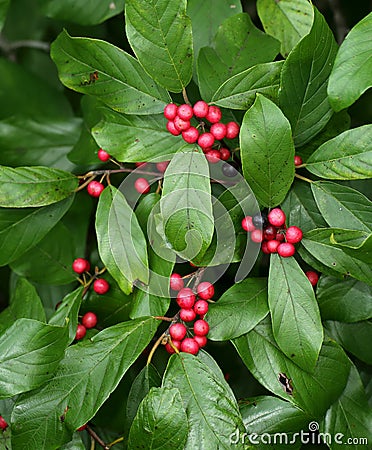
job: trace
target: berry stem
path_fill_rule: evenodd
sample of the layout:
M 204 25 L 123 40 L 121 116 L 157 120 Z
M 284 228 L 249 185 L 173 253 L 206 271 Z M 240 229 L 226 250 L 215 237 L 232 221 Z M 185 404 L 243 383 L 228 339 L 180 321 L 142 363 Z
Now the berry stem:
M 151 362 L 153 356 L 156 350 L 162 342 L 165 337 L 166 339 L 166 333 L 164 332 L 157 340 L 153 346 L 148 356 L 147 362 L 146 365 L 149 365 Z
M 167 317 L 163 316 L 153 316 L 153 318 L 160 320 L 169 322 L 173 322 L 174 320 L 174 318 Z
M 123 441 L 124 439 L 124 437 L 120 437 L 118 438 L 106 446 L 109 448 L 110 448 L 116 444 L 117 444 Z
M 96 178 L 96 174 L 93 174 L 82 184 L 74 191 L 77 192 L 83 190 L 88 184 Z M 89 172 L 90 175 L 93 172 Z M 85 177 L 86 176 L 82 177 L 85 178 Z M 86 175 L 88 175 L 87 173 Z
M 191 106 L 191 103 L 189 99 L 188 98 L 187 93 L 185 88 L 183 88 L 182 93 L 185 103 Z
M 303 176 L 296 173 L 295 172 L 295 177 L 299 178 L 300 179 L 309 183 L 313 183 L 313 181 Z
M 86 429 L 89 434 L 93 439 L 96 442 L 105 450 L 110 450 L 110 446 L 105 444 L 105 443 L 97 434 L 88 424 Z

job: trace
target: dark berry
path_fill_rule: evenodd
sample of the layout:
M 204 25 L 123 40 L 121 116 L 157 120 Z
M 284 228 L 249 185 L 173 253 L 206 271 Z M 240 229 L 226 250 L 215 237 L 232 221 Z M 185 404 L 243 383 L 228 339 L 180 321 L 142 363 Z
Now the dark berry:
M 270 225 L 264 229 L 264 239 L 268 240 L 272 240 L 276 238 L 277 232 L 276 228 L 274 226 Z
M 252 221 L 255 227 L 260 228 L 262 228 L 266 226 L 267 224 L 267 215 L 263 212 L 258 212 L 252 217 Z
M 233 161 L 229 163 L 224 163 L 222 166 L 222 173 L 226 176 L 231 178 L 236 176 L 238 173 L 238 169 L 237 171 L 238 165 Z M 221 155 L 221 158 L 222 160 L 222 156 Z M 222 155 L 222 151 L 221 154 Z

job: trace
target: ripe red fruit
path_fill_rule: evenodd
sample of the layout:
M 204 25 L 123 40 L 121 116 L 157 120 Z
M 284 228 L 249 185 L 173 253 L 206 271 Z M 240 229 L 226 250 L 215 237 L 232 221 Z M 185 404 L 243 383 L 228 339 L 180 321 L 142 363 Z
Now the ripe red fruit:
M 212 164 L 218 163 L 219 160 L 220 162 L 221 157 L 220 152 L 217 150 L 211 149 L 207 151 L 206 150 L 205 155 L 206 159 Z
M 176 117 L 178 108 L 176 104 L 170 103 L 171 104 L 167 104 L 164 109 L 164 115 L 168 120 L 172 120 Z
M 0 414 L 0 428 L 1 430 L 5 430 L 8 426 L 8 424 L 2 416 Z
M 278 246 L 280 245 L 280 241 L 276 240 L 271 240 L 267 242 L 267 250 L 271 253 L 276 253 L 277 251 Z
M 188 130 L 182 132 L 182 137 L 186 142 L 191 144 L 196 142 L 198 140 L 199 136 L 199 132 L 195 127 L 191 126 L 191 127 L 187 129 Z
M 189 288 L 182 288 L 178 293 L 176 301 L 180 308 L 188 309 L 192 308 L 195 302 L 195 295 L 191 289 Z
M 85 272 L 90 270 L 90 262 L 83 258 L 78 258 L 74 260 L 72 264 L 72 268 L 76 273 L 81 274 Z
M 303 160 L 302 159 L 299 155 L 295 155 L 294 158 L 294 164 L 296 167 L 301 165 L 303 164 Z
M 237 137 L 239 133 L 240 129 L 240 125 L 235 122 L 228 122 L 226 125 L 226 138 L 231 139 L 233 139 Z
M 78 323 L 75 338 L 77 340 L 81 340 L 86 334 L 86 327 L 83 325 Z
M 144 168 L 146 166 L 147 162 L 135 162 L 135 165 L 137 168 L 142 167 Z
M 206 282 L 202 282 L 198 284 L 197 289 L 197 293 L 199 298 L 205 300 L 211 299 L 213 297 L 214 293 L 214 285 L 207 281 Z
M 285 240 L 285 236 L 282 232 L 278 232 L 280 233 L 277 233 L 276 238 L 277 241 L 282 242 Z
M 226 161 L 230 158 L 231 154 L 229 150 L 226 148 L 222 148 L 224 147 L 220 148 L 220 154 L 221 160 Z
M 190 120 L 193 116 L 193 109 L 190 105 L 186 104 L 183 104 L 179 106 L 178 105 L 177 114 L 181 119 L 186 120 Z
M 282 244 L 281 242 L 277 248 L 277 252 L 280 256 L 285 257 L 289 257 L 293 256 L 295 252 L 295 248 L 293 244 L 287 242 L 283 242 Z
M 107 162 L 110 158 L 111 157 L 109 153 L 108 153 L 104 150 L 101 147 L 98 151 L 97 155 L 99 159 L 103 162 Z
M 207 120 L 211 123 L 216 123 L 220 121 L 222 117 L 221 109 L 216 106 L 209 106 L 208 112 L 206 116 L 205 116 Z
M 202 319 L 199 319 L 194 322 L 194 328 L 193 326 L 194 332 L 194 334 L 200 336 L 205 336 L 208 334 L 209 330 L 209 325 L 206 321 Z
M 264 229 L 264 239 L 269 240 L 267 241 L 272 240 L 276 238 L 277 232 L 276 228 L 273 226 L 270 225 Z
M 145 178 L 139 178 L 135 181 L 134 186 L 135 188 L 138 193 L 143 194 L 148 193 L 150 190 L 150 186 L 148 182 Z
M 98 198 L 104 189 L 104 185 L 101 183 L 97 181 L 92 181 L 88 184 L 87 189 L 87 191 L 89 195 L 93 197 Z
M 184 282 L 182 276 L 177 273 L 173 273 L 170 278 L 170 288 L 173 290 L 177 291 L 181 290 L 184 286 Z
M 263 237 L 263 232 L 261 230 L 257 229 L 256 229 L 252 231 L 250 235 L 251 241 L 258 243 L 262 242 L 264 238 Z
M 171 325 L 169 329 L 169 333 L 173 342 L 173 340 L 180 341 L 186 336 L 187 330 L 187 329 L 184 324 L 180 323 L 175 323 Z
M 200 348 L 205 347 L 205 346 L 207 343 L 207 338 L 208 337 L 204 336 L 195 335 L 193 338 L 198 344 Z
M 181 119 L 179 116 L 176 116 L 173 121 L 174 125 L 177 130 L 181 132 L 187 130 L 189 127 L 190 129 L 190 121 Z
M 191 338 L 186 338 L 181 342 L 181 346 L 180 350 L 183 352 L 192 354 L 196 355 L 197 354 L 199 350 L 199 346 L 195 339 Z
M 210 131 L 217 140 L 223 140 L 226 135 L 226 125 L 220 122 L 216 123 L 215 123 L 210 127 Z
M 175 353 L 175 351 L 173 347 L 168 343 L 166 345 L 165 343 L 165 348 L 168 353 L 171 354 Z M 172 342 L 173 346 L 177 348 L 179 351 L 181 348 L 181 342 L 176 340 L 172 340 Z
M 295 226 L 290 226 L 286 231 L 286 241 L 289 243 L 294 244 L 299 242 L 302 240 L 303 234 L 302 230 L 299 227 Z
M 255 230 L 255 226 L 253 225 L 252 218 L 251 216 L 247 216 L 243 218 L 241 224 L 243 229 L 248 232 L 253 232 L 251 231 Z
M 204 101 L 201 100 L 201 101 L 196 102 L 193 108 L 194 115 L 199 118 L 205 118 L 208 113 L 209 108 L 208 104 Z
M 156 163 L 156 167 L 159 172 L 164 173 L 169 164 L 169 161 L 164 161 Z
M 212 146 L 213 145 L 215 140 L 214 136 L 210 133 L 206 132 L 199 136 L 198 141 L 197 141 L 199 146 L 204 149 L 205 149 Z
M 197 300 L 194 305 L 194 309 L 195 313 L 199 315 L 203 315 L 207 313 L 208 311 L 209 306 L 207 301 L 203 300 Z
M 181 134 L 181 130 L 180 132 L 175 126 L 174 121 L 168 121 L 166 125 L 167 130 L 172 134 L 172 135 L 177 136 Z
M 195 313 L 194 309 L 187 309 L 181 308 L 180 311 L 179 315 L 181 320 L 185 322 L 189 322 L 193 321 L 196 317 L 196 313 Z
M 104 294 L 108 292 L 110 288 L 110 285 L 105 279 L 101 278 L 97 278 L 93 283 L 93 290 L 98 294 Z
M 266 254 L 270 254 L 270 251 L 269 251 L 267 246 L 268 242 L 269 241 L 263 241 L 261 245 L 261 248 L 262 252 Z
M 87 312 L 82 318 L 82 325 L 86 328 L 88 329 L 93 328 L 95 327 L 98 321 L 97 318 L 96 314 L 92 312 Z
M 319 279 L 319 276 L 316 272 L 312 271 L 308 271 L 304 273 L 306 274 L 306 275 L 312 285 L 312 286 L 316 286 L 317 283 Z
M 274 208 L 269 212 L 268 216 L 268 220 L 270 224 L 276 227 L 280 227 L 285 224 L 286 217 L 285 213 L 279 208 Z

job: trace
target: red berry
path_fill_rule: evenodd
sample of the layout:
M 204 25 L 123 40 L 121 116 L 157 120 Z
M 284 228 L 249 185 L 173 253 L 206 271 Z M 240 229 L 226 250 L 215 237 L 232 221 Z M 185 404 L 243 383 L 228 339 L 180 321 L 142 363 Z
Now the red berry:
M 285 257 L 289 257 L 293 256 L 295 252 L 295 248 L 293 244 L 287 242 L 283 242 L 282 244 L 281 242 L 277 248 L 277 252 L 280 256 Z
M 201 101 L 196 102 L 193 108 L 194 115 L 199 118 L 205 118 L 208 113 L 209 108 L 208 104 L 204 101 L 201 100 Z
M 101 183 L 97 181 L 92 181 L 88 184 L 87 188 L 88 194 L 93 197 L 98 198 L 104 189 L 104 185 Z
M 84 425 L 80 427 L 75 431 L 80 432 L 86 429 L 87 428 L 87 424 Z
M 277 240 L 271 240 L 267 242 L 267 249 L 269 252 L 270 253 L 276 253 L 277 251 L 277 249 L 280 244 L 281 243 Z
M 221 157 L 220 152 L 217 150 L 211 149 L 207 151 L 206 150 L 205 155 L 206 159 L 212 164 L 218 163 L 219 160 L 220 162 Z
M 295 226 L 290 226 L 286 231 L 286 241 L 289 243 L 294 244 L 299 242 L 302 240 L 303 234 L 302 230 L 299 227 Z
M 262 252 L 266 254 L 270 254 L 270 251 L 269 251 L 267 246 L 268 242 L 269 241 L 263 241 L 261 245 L 261 248 Z
M 220 122 L 216 123 L 215 123 L 210 127 L 210 131 L 217 140 L 223 140 L 226 135 L 226 125 Z
M 176 117 L 178 108 L 176 104 L 170 103 L 171 104 L 167 104 L 164 109 L 164 115 L 168 120 L 172 120 Z
M 209 327 L 208 323 L 204 320 L 203 319 L 199 319 L 194 322 L 194 327 L 193 327 L 195 336 L 196 335 L 202 336 L 206 336 L 207 335 L 209 331 Z
M 277 232 L 276 228 L 273 226 L 270 225 L 264 229 L 264 239 L 269 240 L 267 241 L 272 240 L 276 238 Z
M 282 242 L 285 240 L 285 235 L 281 232 L 279 233 L 277 233 L 276 238 L 277 241 Z
M 206 132 L 199 136 L 198 141 L 197 141 L 199 146 L 204 149 L 212 146 L 215 140 L 214 136 L 210 133 Z
M 197 300 L 195 303 L 193 308 L 196 314 L 201 315 L 207 314 L 209 306 L 207 301 L 203 300 Z
M 186 121 L 191 119 L 193 116 L 193 109 L 190 105 L 186 104 L 183 104 L 179 106 L 178 105 L 177 114 L 181 119 L 186 120 Z
M 167 129 L 172 135 L 177 136 L 181 134 L 181 130 L 180 132 L 175 126 L 174 121 L 168 121 L 166 127 Z
M 178 115 L 174 119 L 174 125 L 177 130 L 181 132 L 187 130 L 189 127 L 190 129 L 190 121 L 181 119 Z
M 294 158 L 294 164 L 296 167 L 301 165 L 303 164 L 303 160 L 302 159 L 299 155 L 295 155 Z
M 186 142 L 191 144 L 196 142 L 198 140 L 199 136 L 199 132 L 195 127 L 191 126 L 191 127 L 187 129 L 188 130 L 182 132 L 182 137 Z
M 86 327 L 83 325 L 78 323 L 75 338 L 77 340 L 81 340 L 86 334 Z
M 2 416 L 0 414 L 0 428 L 1 430 L 5 430 L 8 426 L 8 424 Z
M 231 154 L 229 150 L 226 148 L 222 148 L 224 147 L 220 148 L 220 154 L 221 160 L 226 161 L 230 158 Z
M 199 346 L 197 342 L 192 338 L 186 338 L 181 342 L 181 346 L 180 350 L 183 352 L 192 354 L 196 355 L 197 354 L 199 350 Z
M 169 164 L 169 161 L 164 161 L 156 163 L 156 167 L 159 172 L 164 173 Z
M 200 348 L 205 347 L 205 346 L 207 343 L 207 338 L 208 337 L 204 336 L 195 335 L 193 338 L 198 344 Z
M 255 230 L 255 226 L 253 225 L 252 218 L 251 216 L 247 216 L 243 218 L 241 224 L 243 229 L 248 232 L 253 232 L 251 231 Z
M 189 322 L 193 321 L 196 317 L 196 313 L 195 313 L 194 309 L 187 309 L 181 308 L 180 311 L 179 315 L 181 320 L 185 322 Z
M 285 224 L 286 217 L 285 213 L 279 208 L 274 208 L 269 212 L 268 216 L 268 220 L 270 224 L 276 227 L 280 227 Z
M 150 190 L 150 186 L 148 182 L 145 178 L 139 178 L 135 181 L 134 186 L 135 188 L 138 193 L 143 194 L 148 193 Z
M 173 273 L 170 278 L 170 288 L 173 290 L 177 291 L 181 290 L 184 286 L 184 282 L 182 276 L 177 273 Z
M 145 167 L 147 163 L 148 162 L 135 162 L 135 166 L 138 168 L 139 167 Z
M 205 116 L 207 120 L 211 123 L 216 123 L 220 121 L 222 117 L 221 109 L 216 106 L 209 106 L 208 112 L 206 116 Z
M 96 314 L 92 312 L 87 312 L 82 318 L 82 325 L 86 328 L 88 329 L 93 328 L 95 327 L 98 321 L 97 318 Z
M 226 124 L 226 138 L 231 139 L 233 139 L 237 137 L 239 133 L 240 129 L 240 125 L 235 122 L 230 122 Z
M 188 309 L 192 308 L 195 302 L 195 295 L 191 289 L 189 288 L 182 288 L 178 293 L 177 298 L 177 302 L 180 308 L 183 308 Z
M 100 148 L 97 155 L 99 159 L 103 162 L 107 162 L 110 158 L 111 157 L 109 153 L 108 153 L 104 150 L 101 148 Z
M 167 352 L 171 354 L 175 353 L 175 351 L 173 347 L 168 343 L 164 345 Z M 172 342 L 173 346 L 177 348 L 179 351 L 181 348 L 181 342 L 176 340 L 172 340 Z
M 312 271 L 307 271 L 305 273 L 310 282 L 312 286 L 316 286 L 317 283 L 319 279 L 319 276 L 316 272 Z
M 73 261 L 72 268 L 76 273 L 81 274 L 85 272 L 90 270 L 90 264 L 86 259 L 82 258 L 78 258 Z
M 199 283 L 197 287 L 197 293 L 199 298 L 205 300 L 211 299 L 213 297 L 214 293 L 214 285 L 207 281 L 205 282 Z
M 108 292 L 110 288 L 110 284 L 104 279 L 103 278 L 99 278 L 95 280 L 93 284 L 93 290 L 98 294 L 104 294 Z
M 258 243 L 262 242 L 263 240 L 263 232 L 261 230 L 257 229 L 256 229 L 252 231 L 250 235 L 251 241 Z
M 181 323 L 175 323 L 171 325 L 169 329 L 169 333 L 172 339 L 172 340 L 176 340 L 180 341 L 185 337 L 187 332 L 187 328 Z

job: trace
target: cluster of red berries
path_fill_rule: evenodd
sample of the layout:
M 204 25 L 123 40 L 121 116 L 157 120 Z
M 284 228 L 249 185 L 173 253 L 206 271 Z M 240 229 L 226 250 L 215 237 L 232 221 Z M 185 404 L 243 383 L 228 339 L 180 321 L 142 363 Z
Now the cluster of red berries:
M 4 431 L 8 426 L 8 424 L 4 418 L 0 415 L 0 429 Z
M 98 320 L 96 314 L 92 312 L 88 312 L 82 316 L 81 323 L 78 324 L 77 327 L 75 338 L 76 340 L 80 340 L 84 338 L 88 329 L 94 328 L 97 324 Z
M 139 178 L 135 180 L 134 186 L 137 192 L 141 194 L 145 194 L 149 192 L 150 190 L 150 185 L 147 179 L 142 177 Z M 155 164 L 156 168 L 160 173 L 164 173 L 170 161 L 162 161 Z M 151 163 L 143 162 L 139 162 L 135 163 L 136 167 L 143 167 Z
M 165 348 L 170 353 L 174 353 L 176 349 L 182 352 L 189 353 L 196 355 L 200 348 L 204 347 L 207 343 L 207 335 L 209 331 L 209 326 L 206 320 L 204 320 L 204 316 L 208 311 L 208 300 L 212 298 L 214 294 L 214 286 L 209 282 L 203 282 L 198 284 L 196 288 L 196 295 L 191 288 L 184 287 L 184 282 L 181 276 L 176 273 L 172 273 L 170 280 L 170 285 L 171 289 L 178 292 L 176 300 L 180 310 L 178 315 L 181 321 L 173 324 L 169 327 L 169 334 L 171 339 L 171 343 L 166 343 Z M 185 325 L 184 322 L 194 322 L 192 328 Z M 187 336 L 188 331 L 193 333 L 193 337 Z
M 220 141 L 224 139 L 233 139 L 238 136 L 240 129 L 239 124 L 233 121 L 226 124 L 220 122 L 222 115 L 220 108 L 216 106 L 210 106 L 204 101 L 200 100 L 192 106 L 188 104 L 182 104 L 178 106 L 173 103 L 167 104 L 164 109 L 164 116 L 168 121 L 166 127 L 171 134 L 177 136 L 181 134 L 183 139 L 190 144 L 196 143 L 201 147 L 209 162 L 216 163 L 220 160 L 227 161 L 230 157 L 230 151 L 221 145 L 217 145 L 218 148 L 214 148 L 216 141 Z M 197 127 L 191 125 L 191 119 L 194 117 L 201 121 Z M 210 123 L 209 131 L 205 131 L 205 123 L 200 120 L 205 119 Z M 204 131 L 200 134 L 199 127 Z
M 296 226 L 291 226 L 287 228 L 285 224 L 286 220 L 286 214 L 279 208 L 273 208 L 266 217 L 263 213 L 259 213 L 252 217 L 248 216 L 244 217 L 242 221 L 242 228 L 246 231 L 250 233 L 250 237 L 253 242 L 261 243 L 261 248 L 263 252 L 267 254 L 276 253 L 283 257 L 288 257 L 293 256 L 296 250 L 294 244 L 298 243 L 302 240 L 303 234 L 302 230 Z M 262 227 L 262 230 L 258 227 Z

